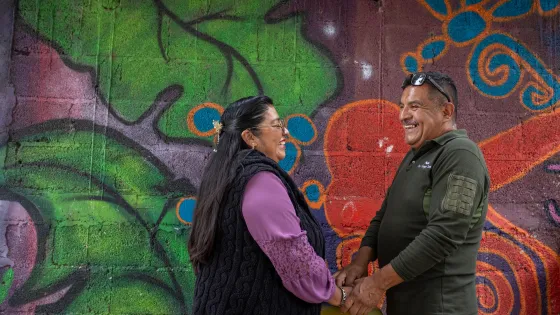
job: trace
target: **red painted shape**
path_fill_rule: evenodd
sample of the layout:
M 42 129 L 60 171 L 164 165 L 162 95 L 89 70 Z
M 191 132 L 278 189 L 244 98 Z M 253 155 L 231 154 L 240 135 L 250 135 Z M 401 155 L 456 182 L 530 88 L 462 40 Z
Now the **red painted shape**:
M 489 231 L 484 232 L 479 252 L 492 253 L 501 257 L 506 261 L 513 272 L 519 289 L 521 302 L 520 314 L 544 314 L 541 302 L 542 295 L 548 301 L 547 314 L 560 314 L 560 304 L 554 302 L 560 300 L 560 256 L 555 252 L 522 229 L 514 225 L 489 206 L 487 220 L 499 229 L 499 232 Z M 503 271 L 495 268 L 497 266 L 490 266 L 479 261 L 477 265 L 477 273 L 490 276 L 494 279 L 503 278 Z M 503 306 L 513 304 L 514 296 L 510 286 L 498 289 L 499 309 L 504 309 Z M 506 234 L 526 247 L 531 249 L 538 257 L 544 268 L 544 274 L 539 273 L 534 262 L 522 248 L 514 243 L 508 238 L 504 237 Z M 546 292 L 541 291 L 538 284 L 538 277 L 546 277 Z M 494 314 L 510 314 L 505 312 L 494 312 Z M 495 285 L 500 281 L 491 280 Z
M 45 52 L 38 55 L 33 54 L 29 56 L 14 58 L 13 65 L 18 74 L 14 81 L 18 100 L 14 112 L 14 120 L 11 126 L 12 129 L 21 129 L 50 120 L 70 118 L 79 119 L 89 119 L 93 118 L 84 116 L 86 107 L 90 108 L 89 114 L 96 113 L 103 116 L 104 107 L 96 108 L 98 102 L 90 73 L 75 71 L 66 65 L 57 51 L 44 42 L 39 41 L 39 50 Z
M 530 118 L 521 124 L 480 143 L 479 144 L 486 160 L 490 175 L 492 184 L 491 190 L 495 190 L 526 175 L 533 167 L 540 164 L 555 154 L 560 151 L 560 111 L 556 110 Z
M 477 295 L 479 303 L 484 307 L 490 309 L 494 308 L 496 310 L 492 314 L 511 314 L 514 306 L 514 296 L 513 289 L 504 275 L 496 266 L 493 266 L 484 262 L 478 261 L 477 264 L 477 274 L 486 278 L 484 283 L 477 284 Z M 497 293 L 495 295 L 492 291 L 489 285 L 491 283 Z M 479 309 L 479 314 L 487 314 L 481 309 Z
M 324 148 L 327 164 L 333 179 L 327 189 L 325 204 L 325 212 L 328 221 L 339 236 L 344 237 L 355 234 L 363 234 L 369 225 L 371 219 L 380 207 L 387 189 L 408 147 L 403 139 L 403 130 L 398 119 L 398 105 L 382 100 L 364 100 L 348 104 L 333 114 L 326 130 Z

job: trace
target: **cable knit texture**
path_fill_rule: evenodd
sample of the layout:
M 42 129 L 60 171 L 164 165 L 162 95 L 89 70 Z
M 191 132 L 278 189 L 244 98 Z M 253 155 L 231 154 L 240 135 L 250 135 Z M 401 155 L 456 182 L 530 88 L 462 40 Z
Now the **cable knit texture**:
M 299 218 L 302 231 L 305 231 L 308 241 L 318 256 L 324 258 L 324 241 L 321 229 L 309 210 L 302 194 L 288 174 L 279 167 L 277 163 L 256 151 L 248 150 L 239 153 L 235 163 L 236 178 L 229 188 L 223 199 L 219 233 L 217 236 L 213 253 L 207 264 L 200 265 L 196 279 L 193 308 L 193 314 L 301 314 L 320 315 L 321 304 L 308 303 L 300 299 L 284 288 L 282 281 L 270 260 L 251 236 L 244 221 L 241 210 L 242 198 L 246 184 L 258 172 L 267 171 L 277 175 L 285 186 Z

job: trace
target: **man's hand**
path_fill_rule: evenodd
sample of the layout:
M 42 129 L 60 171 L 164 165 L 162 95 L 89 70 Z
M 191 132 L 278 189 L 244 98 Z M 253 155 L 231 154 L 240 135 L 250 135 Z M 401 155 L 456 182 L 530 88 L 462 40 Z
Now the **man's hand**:
M 379 304 L 383 296 L 388 289 L 403 282 L 403 280 L 395 271 L 392 265 L 388 264 L 376 272 L 371 276 L 356 280 L 353 291 L 347 299 L 345 304 L 340 309 L 344 312 L 349 311 L 351 315 L 363 315 L 370 311 Z
M 333 276 L 335 278 L 337 286 L 354 286 L 354 281 L 358 279 L 367 275 L 368 264 L 374 257 L 373 249 L 368 246 L 362 246 L 355 255 L 355 257 L 350 264 L 341 270 L 335 273 Z
M 365 315 L 379 304 L 385 292 L 385 290 L 381 288 L 380 280 L 376 273 L 372 276 L 367 277 L 356 280 L 354 288 L 347 299 L 345 304 L 341 306 L 341 312 L 348 312 L 352 315 Z
M 335 279 L 337 287 L 346 286 L 353 286 L 355 281 L 356 280 L 366 275 L 367 271 L 367 262 L 365 265 L 354 261 L 341 270 L 337 271 L 333 276 Z

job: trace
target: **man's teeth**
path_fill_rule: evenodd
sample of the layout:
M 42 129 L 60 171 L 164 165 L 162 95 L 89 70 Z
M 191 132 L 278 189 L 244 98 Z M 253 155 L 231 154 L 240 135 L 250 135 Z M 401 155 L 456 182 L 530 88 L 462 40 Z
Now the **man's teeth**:
M 405 125 L 404 128 L 407 129 L 411 129 L 416 127 L 418 125 L 415 124 L 413 125 Z

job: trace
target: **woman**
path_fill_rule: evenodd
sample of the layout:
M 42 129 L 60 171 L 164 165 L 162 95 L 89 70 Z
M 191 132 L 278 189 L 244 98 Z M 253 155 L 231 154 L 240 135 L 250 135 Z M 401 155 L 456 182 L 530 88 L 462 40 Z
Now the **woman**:
M 289 133 L 272 104 L 272 100 L 264 95 L 241 99 L 228 106 L 219 121 L 214 124 L 218 134 L 216 148 L 205 169 L 198 195 L 188 247 L 191 261 L 196 271 L 196 281 L 193 310 L 194 314 L 320 314 L 320 303 L 325 301 L 334 305 L 340 305 L 351 288 L 337 288 L 324 260 L 324 239 L 319 225 L 310 212 L 300 191 L 288 174 L 279 167 L 278 162 L 285 157 L 285 140 Z

